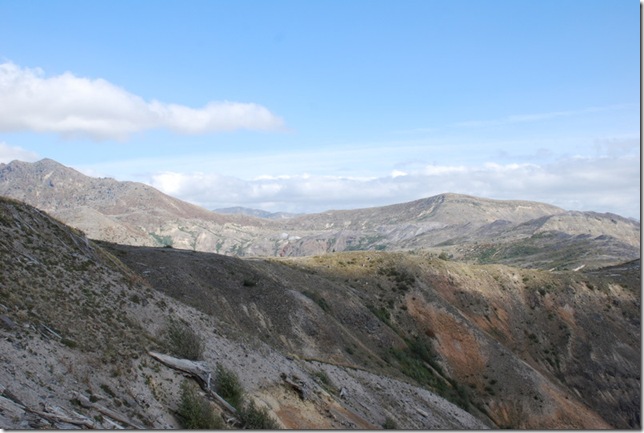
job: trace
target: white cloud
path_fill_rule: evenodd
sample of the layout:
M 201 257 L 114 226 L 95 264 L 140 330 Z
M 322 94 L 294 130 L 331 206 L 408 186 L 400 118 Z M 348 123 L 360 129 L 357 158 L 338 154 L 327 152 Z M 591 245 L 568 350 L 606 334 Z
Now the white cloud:
M 438 176 L 453 175 L 465 173 L 468 169 L 464 166 L 445 166 L 429 165 L 424 168 L 423 173 L 428 176 Z
M 78 77 L 68 72 L 58 76 L 46 77 L 41 69 L 21 68 L 11 62 L 0 64 L 0 131 L 18 131 L 55 132 L 67 137 L 84 136 L 96 139 L 124 139 L 133 133 L 150 129 L 168 129 L 179 133 L 196 134 L 242 129 L 261 130 L 276 130 L 284 127 L 283 121 L 264 107 L 253 103 L 223 102 L 211 102 L 200 108 L 145 100 L 105 80 Z
M 640 193 L 639 184 L 640 171 L 638 157 L 569 158 L 550 165 L 524 164 L 501 164 L 491 163 L 473 166 L 428 166 L 413 172 L 395 176 L 391 175 L 375 178 L 357 178 L 311 175 L 265 176 L 249 180 L 211 174 L 164 172 L 151 177 L 150 184 L 165 192 L 211 209 L 236 205 L 259 208 L 272 211 L 317 212 L 332 209 L 344 209 L 376 206 L 404 202 L 448 192 L 460 193 L 489 198 L 532 200 L 553 204 L 570 210 L 590 210 L 615 213 L 626 216 L 639 218 Z
M 22 161 L 31 162 L 36 161 L 40 159 L 39 155 L 34 152 L 29 151 L 17 146 L 10 146 L 4 143 L 0 143 L 0 163 L 8 163 L 14 160 L 18 160 Z

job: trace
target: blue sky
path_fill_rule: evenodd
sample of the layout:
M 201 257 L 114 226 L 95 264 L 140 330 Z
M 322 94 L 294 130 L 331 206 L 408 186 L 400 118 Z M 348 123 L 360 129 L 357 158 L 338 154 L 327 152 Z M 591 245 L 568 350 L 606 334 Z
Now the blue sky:
M 172 195 L 211 208 L 239 205 L 264 209 L 305 212 L 384 205 L 452 192 L 495 198 L 537 200 L 570 209 L 611 212 L 640 219 L 640 3 L 634 0 L 448 1 L 431 0 L 183 1 L 141 0 L 51 1 L 0 1 L 0 162 L 51 158 L 90 175 L 146 182 Z

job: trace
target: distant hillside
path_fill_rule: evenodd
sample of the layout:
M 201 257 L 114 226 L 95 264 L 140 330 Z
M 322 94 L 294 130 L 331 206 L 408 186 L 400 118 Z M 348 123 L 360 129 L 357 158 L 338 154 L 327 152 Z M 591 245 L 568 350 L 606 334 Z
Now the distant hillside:
M 305 256 L 345 251 L 386 251 L 423 250 L 474 263 L 504 263 L 518 266 L 551 269 L 596 268 L 640 258 L 640 226 L 638 222 L 614 215 L 589 212 L 571 212 L 543 203 L 513 200 L 493 200 L 455 194 L 444 194 L 407 203 L 363 209 L 324 212 L 277 219 L 258 218 L 240 213 L 226 214 L 212 212 L 168 196 L 144 184 L 87 177 L 50 159 L 33 163 L 15 162 L 0 165 L 0 194 L 20 200 L 46 211 L 72 226 L 83 230 L 90 238 L 131 245 L 162 246 L 240 256 Z
M 224 208 L 214 209 L 213 212 L 225 214 L 244 215 L 267 219 L 278 219 L 276 220 L 292 218 L 301 214 L 288 213 L 284 212 L 270 212 L 262 210 L 243 207 L 230 207 Z

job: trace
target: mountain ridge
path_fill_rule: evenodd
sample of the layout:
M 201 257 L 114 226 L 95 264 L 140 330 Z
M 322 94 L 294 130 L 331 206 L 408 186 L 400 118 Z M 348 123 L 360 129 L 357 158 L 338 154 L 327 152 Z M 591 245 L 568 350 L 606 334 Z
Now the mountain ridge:
M 302 256 L 352 250 L 384 250 L 391 251 L 420 249 L 440 253 L 444 251 L 456 258 L 482 263 L 500 255 L 487 252 L 491 248 L 506 250 L 516 244 L 529 243 L 529 248 L 513 248 L 519 254 L 512 263 L 518 265 L 565 269 L 582 265 L 598 267 L 639 257 L 639 223 L 610 214 L 568 211 L 548 204 L 517 200 L 493 200 L 458 194 L 448 193 L 400 204 L 351 210 L 334 210 L 282 219 L 267 219 L 244 215 L 219 214 L 179 200 L 141 183 L 91 178 L 52 160 L 46 159 L 35 163 L 14 162 L 0 165 L 0 194 L 18 199 L 51 213 L 65 222 L 86 232 L 90 238 L 133 245 L 164 246 L 242 256 Z M 546 248 L 555 248 L 568 251 L 569 259 L 563 253 L 557 261 L 547 262 Z M 590 247 L 591 254 L 579 257 L 582 248 Z M 540 248 L 542 253 L 533 255 Z
M 292 213 L 277 211 L 279 212 L 271 212 L 259 209 L 256 209 L 239 206 L 232 207 L 222 208 L 213 209 L 213 212 L 227 214 L 239 214 L 256 217 L 264 219 L 285 219 L 292 218 L 303 214 L 297 213 Z

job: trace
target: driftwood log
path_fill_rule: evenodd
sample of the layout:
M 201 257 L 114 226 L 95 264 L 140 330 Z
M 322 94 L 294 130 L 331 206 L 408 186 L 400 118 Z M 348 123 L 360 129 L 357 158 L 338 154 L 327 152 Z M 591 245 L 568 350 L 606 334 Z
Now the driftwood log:
M 202 389 L 209 396 L 224 409 L 233 415 L 237 415 L 237 409 L 232 406 L 223 398 L 213 390 L 211 386 L 212 378 L 212 372 L 205 367 L 202 363 L 185 359 L 176 358 L 171 356 L 155 352 L 148 352 L 151 357 L 169 367 L 183 372 L 195 379 Z

